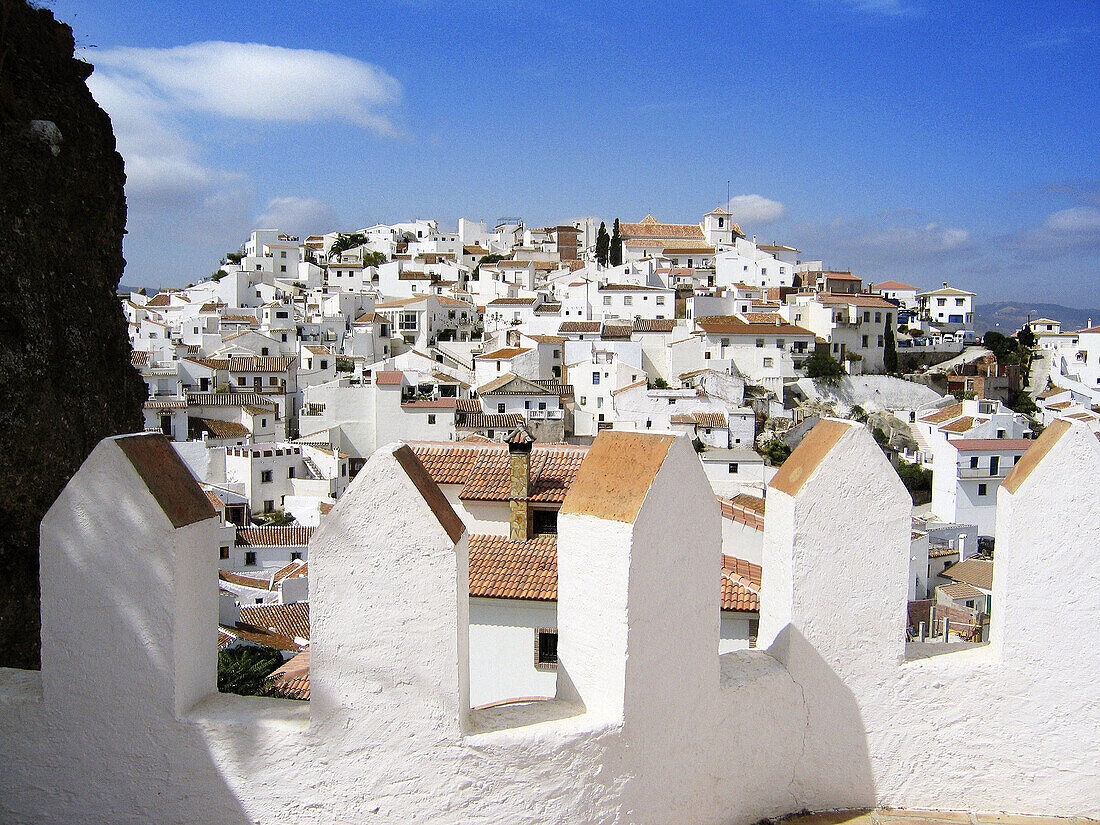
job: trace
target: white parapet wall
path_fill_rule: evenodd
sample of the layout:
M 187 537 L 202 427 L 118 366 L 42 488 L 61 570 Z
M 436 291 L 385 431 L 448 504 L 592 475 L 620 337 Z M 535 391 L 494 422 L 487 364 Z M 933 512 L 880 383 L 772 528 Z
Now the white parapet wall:
M 1097 642 L 1100 527 L 1100 443 L 1079 424 L 1050 426 L 999 490 L 992 641 L 984 645 L 905 644 L 910 504 L 902 486 L 864 426 L 827 419 L 812 430 L 775 478 L 766 502 L 759 649 L 718 655 L 721 516 L 700 464 L 684 437 L 618 432 L 598 435 L 563 505 L 559 521 L 558 685 L 551 701 L 471 711 L 468 690 L 468 548 L 462 522 L 407 446 L 389 445 L 374 453 L 311 542 L 311 703 L 216 694 L 217 518 L 183 464 L 160 435 L 128 436 L 101 442 L 66 488 L 42 523 L 43 671 L 0 670 L 0 822 L 312 823 L 316 822 L 549 823 L 749 823 L 790 811 L 875 805 L 1094 816 L 1100 813 L 1100 686 Z

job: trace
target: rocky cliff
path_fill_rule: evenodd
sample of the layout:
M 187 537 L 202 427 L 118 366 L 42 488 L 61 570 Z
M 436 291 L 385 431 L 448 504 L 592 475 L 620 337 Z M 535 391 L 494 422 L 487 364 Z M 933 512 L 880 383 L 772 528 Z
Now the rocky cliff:
M 5 492 L 0 498 L 0 666 L 37 667 L 39 655 L 38 522 L 96 443 L 105 436 L 140 429 L 144 383 L 130 364 L 125 320 L 114 294 L 123 270 L 122 243 L 126 216 L 123 161 L 116 151 L 110 120 L 92 98 L 85 83 L 92 67 L 74 57 L 73 32 L 46 10 L 33 8 L 22 0 L 0 0 L 0 474 Z M 73 633 L 87 633 L 89 628 L 73 628 Z

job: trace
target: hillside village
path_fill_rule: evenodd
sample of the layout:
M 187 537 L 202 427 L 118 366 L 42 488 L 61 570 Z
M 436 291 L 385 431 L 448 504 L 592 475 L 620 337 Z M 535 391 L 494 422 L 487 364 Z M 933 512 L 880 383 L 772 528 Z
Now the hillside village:
M 556 658 L 556 517 L 593 438 L 603 431 L 683 434 L 692 442 L 723 514 L 723 567 L 714 595 L 722 600 L 722 651 L 754 647 L 758 626 L 762 531 L 768 486 L 786 456 L 820 419 L 837 416 L 868 424 L 914 495 L 909 626 L 912 634 L 942 633 L 942 619 L 953 621 L 958 638 L 979 639 L 989 619 L 997 488 L 1043 428 L 1063 417 L 1100 432 L 1100 326 L 1064 333 L 1056 320 L 1037 319 L 1020 339 L 1000 337 L 993 352 L 974 331 L 974 293 L 953 286 L 874 282 L 805 258 L 799 249 L 750 237 L 719 207 L 694 224 L 664 224 L 652 216 L 608 228 L 592 218 L 536 230 L 508 218 L 493 227 L 463 219 L 453 233 L 429 219 L 303 238 L 260 229 L 209 278 L 182 289 L 124 296 L 135 365 L 148 385 L 145 428 L 169 437 L 220 515 L 221 644 L 270 646 L 290 661 L 275 674 L 286 696 L 309 698 L 308 556 L 311 536 L 373 453 L 388 442 L 407 442 L 470 532 L 471 693 L 475 706 L 553 692 Z

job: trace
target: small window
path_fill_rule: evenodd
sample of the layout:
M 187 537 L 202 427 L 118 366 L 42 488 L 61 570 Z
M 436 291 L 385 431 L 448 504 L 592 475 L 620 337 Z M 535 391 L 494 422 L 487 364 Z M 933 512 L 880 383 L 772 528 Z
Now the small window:
M 323 370 L 327 369 L 328 365 L 328 364 L 327 360 L 323 359 L 321 360 L 320 361 L 320 368 Z
M 292 551 L 290 557 L 291 561 L 300 561 L 302 558 L 302 551 Z
M 665 303 L 665 296 L 656 296 L 656 304 L 662 307 Z
M 427 424 L 432 425 L 436 423 L 436 414 L 428 414 L 427 418 L 429 423 Z
M 499 404 L 498 402 L 497 409 L 498 413 L 505 413 L 506 406 L 504 402 L 500 402 Z
M 864 349 L 868 347 L 868 340 L 869 340 L 867 335 L 863 335 L 862 337 L 861 335 L 861 345 Z
M 293 465 L 288 468 L 288 479 L 292 479 L 296 478 L 296 469 Z
M 263 505 L 263 512 L 270 513 L 274 511 L 274 500 L 264 500 Z
M 600 381 L 600 374 L 597 370 L 592 373 L 592 385 L 599 385 Z
M 610 306 L 611 304 L 611 296 L 604 296 L 603 299 L 603 305 L 606 306 Z
M 273 470 L 262 470 L 260 474 L 260 479 L 261 483 L 268 483 L 272 482 L 273 478 Z
M 738 474 L 738 462 L 732 462 L 728 464 L 728 474 Z
M 269 385 L 272 386 L 276 386 L 278 385 L 278 381 L 277 377 L 273 376 L 272 376 L 270 377 L 269 378 Z
M 979 465 L 979 458 L 976 456 L 972 456 L 970 459 L 970 469 L 977 469 Z
M 558 635 L 556 629 L 548 628 L 538 628 L 535 632 L 535 670 L 556 670 L 558 661 L 557 654 L 557 641 Z
M 986 483 L 978 483 L 978 489 L 977 494 L 979 497 L 983 497 L 987 496 L 988 488 Z
M 532 527 L 534 534 L 538 535 L 543 534 L 557 534 L 557 518 L 558 512 L 555 510 L 543 510 L 537 509 L 532 511 L 533 521 Z
M 246 384 L 246 378 L 243 376 L 238 376 L 237 382 L 239 387 L 240 386 L 245 386 Z
M 632 302 L 633 296 L 624 296 L 623 302 L 625 307 L 626 306 L 631 306 Z
M 765 348 L 765 339 L 761 338 L 757 338 L 755 342 L 755 348 Z
M 245 566 L 255 566 L 257 559 L 257 555 L 255 551 L 247 551 L 245 554 L 245 561 L 244 559 Z
M 230 546 L 219 546 L 219 559 L 224 560 L 229 559 L 230 553 Z

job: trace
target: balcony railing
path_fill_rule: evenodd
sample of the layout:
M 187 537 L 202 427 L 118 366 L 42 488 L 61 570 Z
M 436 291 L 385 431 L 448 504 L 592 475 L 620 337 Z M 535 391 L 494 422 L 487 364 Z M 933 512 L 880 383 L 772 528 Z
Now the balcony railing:
M 1004 478 L 1012 467 L 1012 464 L 999 466 L 995 472 L 991 474 L 989 466 L 976 468 L 966 467 L 958 467 L 958 477 L 961 479 L 977 479 Z

